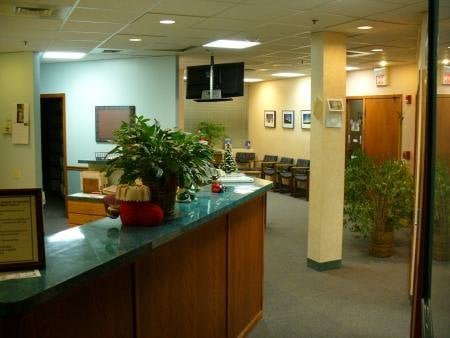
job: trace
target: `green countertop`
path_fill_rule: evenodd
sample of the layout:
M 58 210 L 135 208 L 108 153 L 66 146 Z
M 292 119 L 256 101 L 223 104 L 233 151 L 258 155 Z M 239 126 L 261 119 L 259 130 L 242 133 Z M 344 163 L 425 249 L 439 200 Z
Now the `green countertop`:
M 204 187 L 197 195 L 197 200 L 190 203 L 176 203 L 176 215 L 172 218 L 164 221 L 162 225 L 154 227 L 122 227 L 119 219 L 112 219 L 106 218 L 84 225 L 68 229 L 45 238 L 46 262 L 46 269 L 41 270 L 41 277 L 17 280 L 0 281 L 0 316 L 10 315 L 25 312 L 36 305 L 64 292 L 80 282 L 93 277 L 123 262 L 131 261 L 137 256 L 146 251 L 151 250 L 207 222 L 268 191 L 272 186 L 272 182 L 258 179 L 253 183 L 226 184 L 227 188 L 226 192 L 218 194 L 211 193 L 209 186 Z

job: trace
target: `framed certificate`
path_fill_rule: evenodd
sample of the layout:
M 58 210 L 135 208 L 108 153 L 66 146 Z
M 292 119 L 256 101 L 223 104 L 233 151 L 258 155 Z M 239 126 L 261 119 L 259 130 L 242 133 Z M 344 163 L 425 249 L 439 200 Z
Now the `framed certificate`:
M 6 190 L 0 190 L 0 271 L 19 270 L 23 270 L 41 268 L 45 267 L 45 257 L 42 206 L 42 194 L 41 189 L 8 189 Z

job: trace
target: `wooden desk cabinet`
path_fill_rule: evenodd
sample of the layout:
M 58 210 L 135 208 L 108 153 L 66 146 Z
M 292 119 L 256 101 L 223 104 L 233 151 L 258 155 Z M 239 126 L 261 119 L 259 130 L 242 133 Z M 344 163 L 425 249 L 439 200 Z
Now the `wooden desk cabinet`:
M 102 199 L 88 200 L 77 200 L 67 199 L 68 222 L 70 227 L 84 224 L 106 217 L 106 213 Z

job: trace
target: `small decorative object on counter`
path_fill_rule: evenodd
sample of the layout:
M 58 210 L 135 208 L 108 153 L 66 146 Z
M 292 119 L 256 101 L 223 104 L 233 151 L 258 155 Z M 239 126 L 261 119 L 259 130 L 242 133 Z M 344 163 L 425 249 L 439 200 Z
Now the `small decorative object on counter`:
M 235 159 L 233 158 L 231 146 L 230 144 L 226 144 L 225 147 L 224 161 L 221 167 L 221 169 L 225 171 L 227 174 L 238 171 L 237 170 L 237 165 Z
M 221 182 L 219 182 L 217 176 L 213 176 L 212 179 L 211 188 L 211 192 L 216 193 L 223 193 L 225 190 L 225 188 Z
M 150 191 L 148 187 L 142 184 L 141 180 L 137 179 L 134 185 L 122 184 L 117 187 L 116 198 L 120 203 L 120 217 L 123 225 L 127 226 L 154 226 L 160 224 L 164 217 L 163 210 L 157 205 L 150 202 Z

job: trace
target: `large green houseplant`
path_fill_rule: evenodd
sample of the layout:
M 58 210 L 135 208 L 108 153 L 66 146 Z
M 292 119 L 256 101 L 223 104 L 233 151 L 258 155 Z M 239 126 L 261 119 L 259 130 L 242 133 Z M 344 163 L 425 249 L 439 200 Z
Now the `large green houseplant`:
M 436 163 L 434 187 L 434 215 L 433 238 L 433 259 L 440 261 L 448 261 L 450 254 L 450 167 L 441 161 L 437 161 Z
M 123 122 L 120 127 L 114 134 L 114 141 L 117 145 L 110 152 L 112 158 L 108 163 L 107 175 L 118 169 L 123 171 L 119 183 L 133 183 L 136 178 L 141 178 L 144 183 L 151 188 L 151 200 L 162 207 L 166 215 L 173 214 L 177 186 L 182 187 L 198 186 L 208 183 L 213 155 L 213 149 L 199 142 L 200 135 L 184 132 L 177 129 L 163 129 L 156 120 L 152 121 L 142 116 L 137 116 L 135 120 L 129 123 Z
M 392 160 L 385 161 L 379 164 L 361 152 L 357 152 L 347 165 L 345 176 L 345 201 L 344 205 L 345 223 L 352 231 L 360 233 L 365 237 L 370 236 L 372 240 L 370 251 L 371 255 L 379 257 L 388 257 L 393 254 L 394 240 L 394 229 L 410 224 L 413 207 L 413 179 L 403 162 Z

